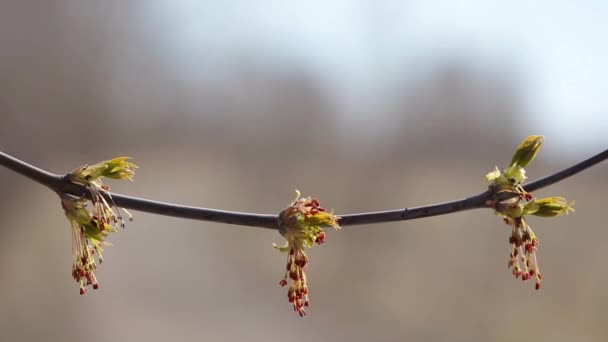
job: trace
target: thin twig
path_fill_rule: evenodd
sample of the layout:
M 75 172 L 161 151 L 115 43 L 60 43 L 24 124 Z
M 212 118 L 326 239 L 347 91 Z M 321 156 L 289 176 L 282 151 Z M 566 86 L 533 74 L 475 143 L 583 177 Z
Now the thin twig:
M 61 176 L 49 172 L 27 163 L 16 158 L 1 151 L 0 152 L 0 165 L 4 166 L 14 171 L 54 190 L 61 185 Z
M 227 211 L 174 204 L 110 193 L 115 204 L 120 207 L 161 215 L 239 225 L 274 229 L 278 229 L 278 216 L 271 214 L 259 214 Z M 493 190 L 489 189 L 478 195 L 454 201 L 417 207 L 386 211 L 341 215 L 340 226 L 346 226 L 408 220 L 439 215 L 491 206 L 495 196 Z M 83 186 L 66 181 L 62 176 L 45 171 L 0 151 L 0 164 L 39 183 L 44 185 L 56 192 L 67 193 L 77 196 L 89 196 L 88 191 Z M 608 149 L 601 153 L 563 170 L 528 184 L 524 189 L 531 192 L 554 184 L 608 159 Z M 499 201 L 514 197 L 514 194 L 505 194 L 500 196 Z

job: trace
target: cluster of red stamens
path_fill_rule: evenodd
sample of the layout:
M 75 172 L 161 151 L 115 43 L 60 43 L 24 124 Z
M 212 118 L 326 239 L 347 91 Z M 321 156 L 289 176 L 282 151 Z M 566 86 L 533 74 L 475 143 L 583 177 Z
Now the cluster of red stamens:
M 96 264 L 92 259 L 94 254 L 94 250 L 91 246 L 87 246 L 87 252 L 81 256 L 79 262 L 75 262 L 73 266 L 72 273 L 73 278 L 79 283 L 80 287 L 80 294 L 83 295 L 87 293 L 86 287 L 91 285 L 94 290 L 98 290 L 99 285 L 95 276 L 94 272 L 96 268 Z M 102 261 L 100 258 L 100 264 Z
M 524 281 L 530 280 L 533 276 L 536 279 L 535 286 L 536 291 L 540 289 L 542 276 L 539 269 L 536 253 L 539 241 L 523 217 L 506 217 L 504 222 L 512 226 L 512 233 L 509 238 L 509 242 L 512 247 L 508 267 L 512 269 L 512 273 L 516 278 L 520 278 Z
M 285 278 L 281 280 L 279 284 L 284 287 L 288 284 L 287 277 L 292 281 L 288 291 L 288 296 L 289 302 L 293 305 L 293 309 L 302 317 L 306 316 L 306 312 L 304 308 L 309 306 L 308 291 L 306 280 L 306 271 L 308 264 L 308 259 L 303 250 L 292 248 L 289 253 Z
M 62 194 L 61 199 L 62 206 L 71 225 L 72 235 L 73 262 L 72 269 L 72 276 L 79 285 L 80 295 L 86 294 L 88 285 L 97 290 L 99 286 L 95 273 L 97 266 L 95 256 L 100 263 L 103 263 L 102 252 L 102 247 L 109 244 L 104 240 L 110 233 L 116 231 L 115 227 L 107 223 L 113 220 L 107 216 L 99 217 L 95 208 L 92 215 L 86 208 L 86 200 L 72 197 L 68 195 Z

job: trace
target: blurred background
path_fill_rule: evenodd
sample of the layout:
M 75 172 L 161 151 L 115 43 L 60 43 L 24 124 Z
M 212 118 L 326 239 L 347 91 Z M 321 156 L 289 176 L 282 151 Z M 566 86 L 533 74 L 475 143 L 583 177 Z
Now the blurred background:
M 602 1 L 484 1 L 316 1 L 51 1 L 7 0 L 0 3 L 0 149 L 52 172 L 65 173 L 80 165 L 128 154 L 140 166 L 134 183 L 111 182 L 113 191 L 154 199 L 229 210 L 277 213 L 292 199 L 296 188 L 340 214 L 421 205 L 475 195 L 485 189 L 484 175 L 496 165 L 506 165 L 519 142 L 529 134 L 544 134 L 545 148 L 527 172 L 533 180 L 606 149 L 608 124 L 608 58 L 606 4 Z M 513 278 L 507 268 L 509 228 L 487 209 L 399 223 L 360 226 L 329 233 L 326 244 L 310 251 L 311 306 L 308 319 L 299 319 L 287 302 L 286 289 L 279 286 L 286 258 L 271 247 L 283 240 L 276 231 L 177 219 L 135 212 L 135 221 L 113 236 L 98 275 L 102 288 L 83 297 L 71 277 L 71 232 L 55 194 L 19 175 L 0 168 L 0 186 L 5 190 L 0 200 L 0 341 L 165 341 L 169 340 L 268 341 L 282 340 L 307 341 L 511 341 L 525 337 L 551 341 L 607 341 L 608 275 L 604 262 L 608 257 L 604 196 L 608 190 L 607 165 L 603 164 L 535 194 L 539 196 L 563 196 L 576 201 L 576 213 L 567 217 L 529 220 L 541 240 L 539 259 L 544 278 L 542 291 Z

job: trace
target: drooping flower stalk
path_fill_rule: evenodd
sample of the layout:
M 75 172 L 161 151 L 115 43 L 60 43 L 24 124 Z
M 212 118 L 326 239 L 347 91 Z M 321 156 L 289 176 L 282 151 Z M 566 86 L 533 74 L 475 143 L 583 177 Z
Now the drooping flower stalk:
M 106 240 L 107 236 L 111 233 L 117 231 L 117 224 L 124 228 L 124 220 L 117 211 L 108 192 L 109 187 L 102 182 L 103 177 L 132 180 L 136 166 L 128 161 L 128 157 L 121 157 L 102 162 L 89 166 L 85 165 L 65 175 L 66 180 L 82 185 L 90 192 L 93 207 L 90 211 L 87 206 L 87 200 L 64 193 L 59 193 L 62 207 L 71 226 L 73 258 L 72 275 L 80 287 L 80 294 L 86 294 L 89 285 L 98 290 L 99 286 L 95 273 L 97 266 L 95 259 L 96 255 L 99 263 L 103 262 L 102 252 L 104 247 L 110 245 Z M 131 220 L 131 216 L 126 210 L 122 209 L 127 215 Z
M 306 271 L 310 260 L 306 254 L 306 249 L 311 248 L 316 244 L 323 244 L 326 237 L 323 227 L 332 227 L 336 230 L 340 228 L 338 223 L 339 217 L 321 207 L 319 201 L 310 197 L 300 199 L 300 192 L 296 190 L 297 195 L 292 204 L 279 214 L 279 230 L 288 242 L 282 246 L 273 245 L 279 251 L 288 253 L 285 275 L 279 284 L 284 287 L 291 282 L 288 292 L 288 299 L 297 313 L 302 317 L 306 316 L 305 308 L 310 305 L 308 296 L 309 292 L 307 284 Z

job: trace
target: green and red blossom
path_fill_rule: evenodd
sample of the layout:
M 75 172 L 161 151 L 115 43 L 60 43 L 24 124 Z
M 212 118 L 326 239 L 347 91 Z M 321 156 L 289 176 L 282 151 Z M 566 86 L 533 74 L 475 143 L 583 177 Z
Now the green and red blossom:
M 513 228 L 509 240 L 511 251 L 508 266 L 516 278 L 520 278 L 525 281 L 535 278 L 535 289 L 539 290 L 541 286 L 542 275 L 538 265 L 537 252 L 540 241 L 526 221 L 525 215 L 533 215 L 543 217 L 551 217 L 574 211 L 571 205 L 563 197 L 553 197 L 541 199 L 536 199 L 532 194 L 525 191 L 522 185 L 526 178 L 524 167 L 528 166 L 537 155 L 544 141 L 543 136 L 530 136 L 523 141 L 517 149 L 508 168 L 501 172 L 496 166 L 493 171 L 486 175 L 486 179 L 493 183 L 494 195 L 498 195 L 505 192 L 517 194 L 517 197 L 501 202 L 494 200 L 492 204 L 497 214 L 503 217 L 504 221 Z
M 282 246 L 273 245 L 280 251 L 288 253 L 285 275 L 278 285 L 285 286 L 290 285 L 288 291 L 288 299 L 294 310 L 302 317 L 306 316 L 305 308 L 309 306 L 308 290 L 306 272 L 309 263 L 309 259 L 305 250 L 317 244 L 323 244 L 326 237 L 323 227 L 332 227 L 336 230 L 340 228 L 338 222 L 339 218 L 320 206 L 319 200 L 309 197 L 300 199 L 300 193 L 296 189 L 297 195 L 293 203 L 279 214 L 279 230 L 288 242 Z
M 102 183 L 101 177 L 108 177 L 116 179 L 127 179 L 132 180 L 134 174 L 133 169 L 137 167 L 128 161 L 128 157 L 121 157 L 89 166 L 83 166 L 66 175 L 65 179 L 85 187 L 91 192 L 93 208 L 89 210 L 87 206 L 87 200 L 64 193 L 59 193 L 62 207 L 71 226 L 72 234 L 73 260 L 72 275 L 80 287 L 80 294 L 86 294 L 88 285 L 97 290 L 100 286 L 94 272 L 97 268 L 96 257 L 99 264 L 103 262 L 102 252 L 104 247 L 110 245 L 106 240 L 107 236 L 111 233 L 117 231 L 116 225 L 124 226 L 124 219 L 114 210 L 115 206 L 108 193 L 109 187 Z M 108 196 L 110 203 L 105 199 L 104 194 Z M 129 213 L 123 209 L 126 214 L 131 217 Z

